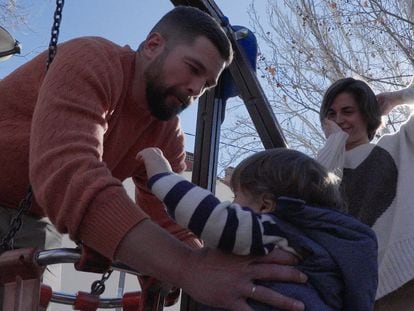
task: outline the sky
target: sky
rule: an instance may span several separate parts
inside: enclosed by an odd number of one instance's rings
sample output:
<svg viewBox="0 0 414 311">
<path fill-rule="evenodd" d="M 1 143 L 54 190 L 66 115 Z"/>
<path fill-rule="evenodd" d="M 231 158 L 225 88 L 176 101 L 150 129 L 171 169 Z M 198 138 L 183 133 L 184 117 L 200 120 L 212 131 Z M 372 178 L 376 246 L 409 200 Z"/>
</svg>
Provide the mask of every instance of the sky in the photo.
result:
<svg viewBox="0 0 414 311">
<path fill-rule="evenodd" d="M 67 0 L 64 5 L 59 36 L 59 42 L 63 42 L 72 38 L 83 36 L 99 36 L 104 37 L 121 45 L 129 45 L 135 50 L 152 27 L 166 12 L 174 7 L 170 0 Z M 14 29 L 9 29 L 12 36 L 20 42 L 22 46 L 21 54 L 14 56 L 10 59 L 0 63 L 0 79 L 44 50 L 48 48 L 55 7 L 55 1 L 49 0 L 18 0 L 17 4 L 27 12 L 27 24 Z M 254 1 L 256 7 L 264 13 L 265 0 L 215 0 L 216 3 L 224 15 L 228 17 L 231 24 L 249 27 L 248 7 Z M 195 134 L 195 124 L 197 109 L 197 105 L 193 105 L 181 114 L 181 121 L 184 132 L 190 134 Z M 194 137 L 186 134 L 187 150 L 192 152 Z"/>
</svg>

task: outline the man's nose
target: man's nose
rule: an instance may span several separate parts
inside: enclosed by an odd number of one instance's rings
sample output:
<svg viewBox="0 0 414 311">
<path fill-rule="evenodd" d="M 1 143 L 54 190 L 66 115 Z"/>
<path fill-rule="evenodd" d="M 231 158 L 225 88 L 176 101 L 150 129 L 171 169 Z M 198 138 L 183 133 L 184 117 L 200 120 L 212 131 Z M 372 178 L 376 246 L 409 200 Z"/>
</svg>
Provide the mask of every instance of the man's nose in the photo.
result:
<svg viewBox="0 0 414 311">
<path fill-rule="evenodd" d="M 200 78 L 201 79 L 194 79 L 189 83 L 188 87 L 188 91 L 190 95 L 190 96 L 197 97 L 201 96 L 204 93 L 205 89 L 205 84 L 206 84 L 205 80 Z"/>
</svg>

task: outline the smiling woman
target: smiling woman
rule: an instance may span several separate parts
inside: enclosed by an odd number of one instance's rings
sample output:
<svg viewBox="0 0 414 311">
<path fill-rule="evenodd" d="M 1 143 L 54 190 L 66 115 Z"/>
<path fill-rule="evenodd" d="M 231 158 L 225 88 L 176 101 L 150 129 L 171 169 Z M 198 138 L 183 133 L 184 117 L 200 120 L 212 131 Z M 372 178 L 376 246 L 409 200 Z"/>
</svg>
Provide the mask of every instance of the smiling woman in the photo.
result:
<svg viewBox="0 0 414 311">
<path fill-rule="evenodd" d="M 360 110 L 355 96 L 351 93 L 341 93 L 335 97 L 327 113 L 327 117 L 324 121 L 323 126 L 328 131 L 336 130 L 341 130 L 348 134 L 348 138 L 346 144 L 346 150 L 349 150 L 361 144 L 368 143 L 369 141 L 367 127 L 367 121 Z"/>
<path fill-rule="evenodd" d="M 414 118 L 412 114 L 397 133 L 381 136 L 375 144 L 371 142 L 380 123 L 381 114 L 385 115 L 393 108 L 398 105 L 411 103 L 414 98 L 414 88 L 412 83 L 408 88 L 395 92 L 381 93 L 376 96 L 365 82 L 349 78 L 336 81 L 326 92 L 320 110 L 320 117 L 327 139 L 325 146 L 320 150 L 317 159 L 321 163 L 342 177 L 341 186 L 350 214 L 372 227 L 377 236 L 379 251 L 379 280 L 376 300 L 380 299 L 376 306 L 376 310 L 414 310 L 414 298 L 407 293 L 406 286 L 413 287 L 414 271 L 414 238 L 412 210 L 414 203 L 412 188 L 414 172 L 412 161 L 414 157 Z M 384 307 L 384 298 L 388 307 Z"/>
</svg>

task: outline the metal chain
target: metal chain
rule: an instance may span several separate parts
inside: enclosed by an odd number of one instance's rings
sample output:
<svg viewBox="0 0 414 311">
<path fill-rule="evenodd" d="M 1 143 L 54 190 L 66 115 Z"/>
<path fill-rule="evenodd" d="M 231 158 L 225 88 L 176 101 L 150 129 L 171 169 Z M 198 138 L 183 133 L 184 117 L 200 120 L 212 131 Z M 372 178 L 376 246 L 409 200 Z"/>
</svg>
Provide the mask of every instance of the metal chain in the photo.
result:
<svg viewBox="0 0 414 311">
<path fill-rule="evenodd" d="M 13 249 L 13 240 L 16 234 L 21 227 L 22 225 L 22 220 L 21 218 L 23 213 L 30 209 L 30 208 L 32 204 L 32 190 L 30 184 L 25 198 L 21 201 L 19 205 L 18 212 L 11 220 L 9 232 L 2 239 L 0 245 L 0 249 L 5 250 L 9 250 Z"/>
<path fill-rule="evenodd" d="M 9 232 L 1 239 L 0 246 L 0 252 L 3 251 L 13 249 L 13 240 L 17 232 L 22 226 L 22 214 L 29 210 L 32 204 L 32 197 L 33 195 L 31 186 L 30 184 L 26 196 L 20 203 L 18 208 L 18 212 L 11 222 Z M 51 35 L 51 39 L 49 45 L 49 51 L 48 58 L 46 66 L 46 70 L 48 69 L 54 58 L 57 51 L 57 45 L 60 25 L 62 18 L 62 12 L 64 4 L 64 0 L 56 0 L 56 7 L 54 15 L 54 21 L 52 27 Z"/>
<path fill-rule="evenodd" d="M 91 294 L 96 296 L 100 296 L 105 290 L 105 284 L 106 280 L 108 280 L 113 271 L 114 270 L 108 270 L 107 272 L 103 274 L 100 280 L 97 280 L 92 283 L 91 288 Z"/>
<path fill-rule="evenodd" d="M 57 51 L 57 45 L 59 33 L 60 25 L 62 18 L 62 12 L 64 4 L 64 0 L 56 0 L 56 8 L 54 14 L 54 21 L 52 26 L 51 35 L 51 39 L 49 45 L 49 51 L 47 63 L 47 69 L 48 69 L 54 58 Z"/>
</svg>

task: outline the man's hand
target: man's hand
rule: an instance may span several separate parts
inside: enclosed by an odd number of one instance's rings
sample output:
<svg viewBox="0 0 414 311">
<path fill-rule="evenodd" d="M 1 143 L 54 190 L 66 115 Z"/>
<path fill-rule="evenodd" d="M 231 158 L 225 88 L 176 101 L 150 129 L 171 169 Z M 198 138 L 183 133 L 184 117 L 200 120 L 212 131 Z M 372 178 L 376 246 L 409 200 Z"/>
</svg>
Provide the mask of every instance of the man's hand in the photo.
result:
<svg viewBox="0 0 414 311">
<path fill-rule="evenodd" d="M 322 128 L 324 132 L 326 138 L 335 133 L 342 131 L 342 129 L 333 121 L 327 118 L 326 117 L 323 121 Z"/>
<path fill-rule="evenodd" d="M 193 284 L 183 284 L 184 289 L 195 299 L 210 306 L 219 307 L 235 311 L 250 311 L 254 310 L 245 302 L 248 298 L 253 299 L 283 310 L 304 310 L 304 303 L 282 295 L 266 287 L 254 284 L 253 280 L 270 280 L 300 283 L 304 283 L 307 279 L 305 275 L 291 266 L 297 264 L 297 260 L 293 255 L 281 250 L 275 250 L 268 255 L 259 259 L 245 256 L 238 256 L 225 254 L 218 250 L 208 249 L 203 249 L 198 253 L 199 258 L 195 259 L 189 258 L 192 262 L 184 272 L 183 280 L 191 280 Z M 198 283 L 198 287 L 193 285 Z"/>
<path fill-rule="evenodd" d="M 137 154 L 136 159 L 144 162 L 146 169 L 148 177 L 149 178 L 159 173 L 169 172 L 173 172 L 170 164 L 164 156 L 162 152 L 159 148 L 147 148 L 142 150 Z"/>
<path fill-rule="evenodd" d="M 254 285 L 254 280 L 270 280 L 300 283 L 306 282 L 306 276 L 293 267 L 298 261 L 293 255 L 281 250 L 275 250 L 263 257 L 238 256 L 224 253 L 215 249 L 192 249 L 170 235 L 164 230 L 149 220 L 144 220 L 130 230 L 118 247 L 115 259 L 144 274 L 181 288 L 197 301 L 207 305 L 235 311 L 254 311 L 245 301 L 249 298 L 259 301 L 279 309 L 297 311 L 305 309 L 302 302 L 283 296 L 275 291 L 259 285 Z"/>
</svg>

